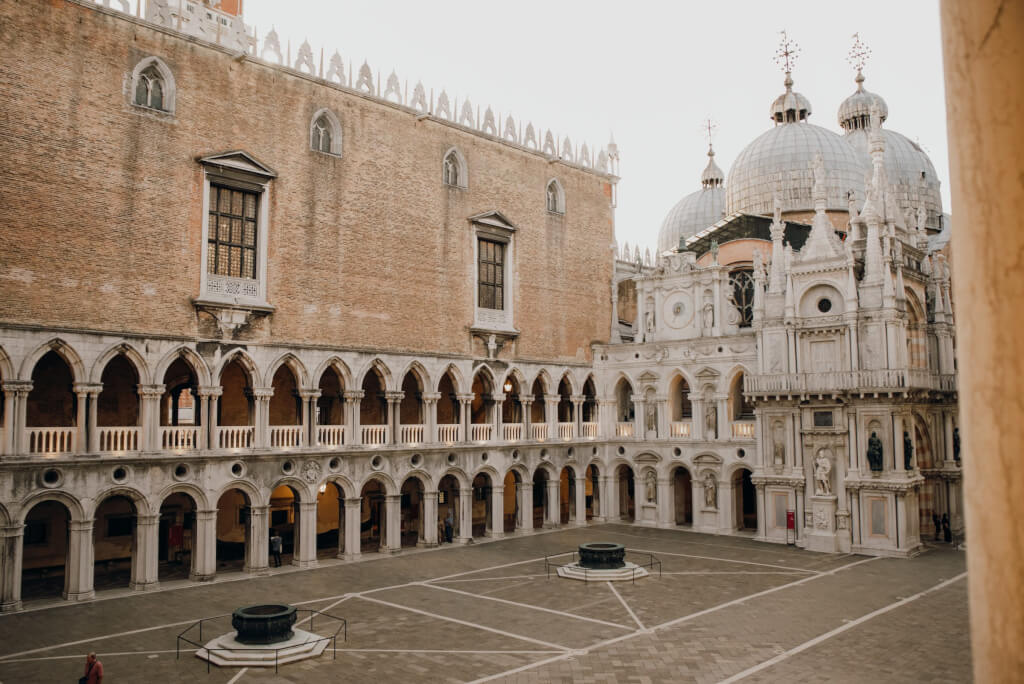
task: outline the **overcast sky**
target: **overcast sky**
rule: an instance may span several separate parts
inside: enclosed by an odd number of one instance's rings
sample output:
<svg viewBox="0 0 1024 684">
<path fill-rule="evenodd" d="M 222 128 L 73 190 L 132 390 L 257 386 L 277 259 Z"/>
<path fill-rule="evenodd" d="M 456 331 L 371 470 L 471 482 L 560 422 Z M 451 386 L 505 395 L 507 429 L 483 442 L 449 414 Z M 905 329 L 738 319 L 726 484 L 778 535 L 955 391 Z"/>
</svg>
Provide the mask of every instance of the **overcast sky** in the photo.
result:
<svg viewBox="0 0 1024 684">
<path fill-rule="evenodd" d="M 521 0 L 517 2 L 350 0 L 245 0 L 245 22 L 258 28 L 261 39 L 273 25 L 281 37 L 283 51 L 291 39 L 293 60 L 301 41 L 308 38 L 318 59 L 321 46 L 328 60 L 335 49 L 358 69 L 364 59 L 385 78 L 394 69 L 410 91 L 419 79 L 429 88 L 501 113 L 591 146 L 604 146 L 613 132 L 621 154 L 617 238 L 654 248 L 663 217 L 680 198 L 698 188 L 707 148 L 700 124 L 709 116 L 719 125 L 714 137 L 717 163 L 726 173 L 742 148 L 771 125 L 768 106 L 783 89 L 783 75 L 773 60 L 783 28 L 802 49 L 793 73 L 795 88 L 812 103 L 811 122 L 839 133 L 836 112 L 841 101 L 855 90 L 854 71 L 846 62 L 854 31 L 872 48 L 864 87 L 885 97 L 890 113 L 885 125 L 920 143 L 928 152 L 941 179 L 944 211 L 950 212 L 944 94 L 937 0 L 860 0 L 856 2 L 738 1 L 697 2 Z"/>
</svg>

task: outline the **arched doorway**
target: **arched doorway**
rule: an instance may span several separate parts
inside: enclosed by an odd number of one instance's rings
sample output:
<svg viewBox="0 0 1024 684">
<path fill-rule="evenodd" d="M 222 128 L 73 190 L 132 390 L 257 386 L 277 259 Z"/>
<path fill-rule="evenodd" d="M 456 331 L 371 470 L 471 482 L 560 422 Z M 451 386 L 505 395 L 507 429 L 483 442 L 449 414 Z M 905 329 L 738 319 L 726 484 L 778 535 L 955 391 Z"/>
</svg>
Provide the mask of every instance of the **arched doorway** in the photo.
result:
<svg viewBox="0 0 1024 684">
<path fill-rule="evenodd" d="M 531 388 L 531 393 L 533 400 L 531 404 L 530 413 L 531 432 L 529 439 L 537 441 L 542 441 L 548 438 L 547 432 L 548 428 L 546 421 L 546 387 L 542 377 L 538 376 L 534 381 Z"/>
<path fill-rule="evenodd" d="M 32 388 L 28 395 L 26 413 L 26 435 L 29 452 L 47 454 L 68 453 L 85 446 L 77 444 L 78 434 L 78 399 L 72 388 L 74 380 L 71 368 L 62 356 L 52 349 L 42 356 L 36 364 L 32 373 Z"/>
<path fill-rule="evenodd" d="M 343 490 L 337 483 L 329 482 L 320 485 L 317 497 L 317 527 L 316 534 L 317 556 L 321 558 L 330 557 L 343 558 L 345 551 L 344 516 L 345 508 L 344 503 L 345 495 Z"/>
<path fill-rule="evenodd" d="M 217 503 L 216 548 L 217 570 L 240 570 L 245 567 L 250 543 L 251 515 L 251 502 L 249 497 L 242 489 L 234 488 L 226 491 L 221 495 Z"/>
<path fill-rule="evenodd" d="M 618 467 L 616 471 L 618 486 L 619 508 L 619 520 L 631 521 L 635 521 L 635 489 L 634 474 L 632 469 L 627 465 L 623 464 Z"/>
<path fill-rule="evenodd" d="M 67 569 L 69 543 L 70 511 L 60 501 L 48 500 L 35 505 L 26 516 L 22 542 L 23 549 L 21 585 L 21 596 L 24 601 L 68 596 L 69 586 Z"/>
<path fill-rule="evenodd" d="M 617 384 L 615 390 L 616 406 L 616 436 L 621 437 L 630 437 L 634 436 L 634 430 L 635 406 L 632 399 L 633 389 L 631 385 L 625 378 L 621 378 Z"/>
<path fill-rule="evenodd" d="M 559 519 L 562 524 L 568 524 L 575 513 L 575 496 L 576 484 L 574 471 L 571 467 L 567 466 L 561 470 L 559 480 Z"/>
<path fill-rule="evenodd" d="M 248 448 L 253 446 L 253 418 L 252 379 L 236 355 L 224 368 L 220 377 L 222 393 L 217 403 L 218 413 L 215 431 L 216 437 L 212 446 L 216 448 L 227 449 Z"/>
<path fill-rule="evenodd" d="M 299 495 L 291 486 L 282 484 L 275 487 L 271 493 L 268 512 L 269 535 L 271 539 L 276 535 L 282 539 L 281 565 L 289 564 L 292 560 L 298 556 L 298 547 L 300 543 L 298 502 Z M 271 555 L 270 561 L 272 566 L 277 564 L 277 559 Z"/>
<path fill-rule="evenodd" d="M 586 488 L 587 519 L 590 520 L 597 516 L 602 515 L 601 509 L 599 469 L 596 465 L 592 464 L 587 467 Z"/>
<path fill-rule="evenodd" d="M 514 533 L 517 526 L 522 524 L 519 520 L 520 510 L 519 503 L 518 488 L 522 480 L 518 472 L 514 471 L 509 471 L 504 478 L 503 511 L 503 524 L 505 533 Z"/>
<path fill-rule="evenodd" d="M 399 417 L 400 433 L 398 441 L 404 444 L 419 444 L 425 442 L 425 426 L 426 422 L 422 397 L 424 385 L 418 373 L 414 370 L 409 370 L 403 379 L 401 388 L 403 395 L 399 407 Z"/>
<path fill-rule="evenodd" d="M 135 451 L 141 449 L 139 426 L 140 415 L 138 390 L 139 378 L 137 370 L 132 362 L 124 354 L 119 354 L 109 361 L 105 367 L 101 376 L 102 389 L 97 399 L 97 435 L 95 439 L 97 450 L 105 452 Z"/>
<path fill-rule="evenodd" d="M 137 513 L 133 501 L 125 495 L 115 495 L 106 498 L 99 504 L 94 514 L 93 533 L 94 590 L 129 587 L 131 583 L 134 565 L 139 562 L 136 551 L 138 547 L 137 532 Z"/>
<path fill-rule="evenodd" d="M 687 468 L 680 466 L 673 470 L 673 495 L 676 525 L 693 525 L 693 504 L 692 497 L 693 493 L 692 478 Z"/>
<path fill-rule="evenodd" d="M 472 386 L 473 398 L 470 407 L 470 440 L 476 442 L 487 442 L 493 438 L 493 425 L 494 421 L 492 416 L 494 387 L 493 380 L 485 368 L 474 375 Z"/>
<path fill-rule="evenodd" d="M 581 437 L 593 439 L 597 437 L 598 415 L 598 406 L 596 396 L 595 384 L 592 376 L 589 376 L 584 384 L 583 391 L 584 400 L 581 406 Z"/>
<path fill-rule="evenodd" d="M 158 580 L 184 579 L 194 576 L 194 571 L 196 536 L 196 514 L 197 506 L 194 499 L 189 494 L 182 492 L 175 492 L 166 497 L 161 504 L 159 515 L 158 569 Z"/>
<path fill-rule="evenodd" d="M 745 468 L 734 473 L 732 481 L 736 515 L 736 530 L 756 530 L 758 526 L 756 490 L 751 480 L 751 471 Z"/>
<path fill-rule="evenodd" d="M 269 446 L 273 448 L 289 448 L 303 445 L 302 402 L 298 390 L 298 383 L 295 374 L 286 362 L 278 368 L 272 379 L 273 394 L 269 402 L 268 431 Z"/>
<path fill-rule="evenodd" d="M 693 412 L 692 403 L 689 396 L 691 391 L 687 381 L 682 375 L 677 375 L 670 384 L 669 397 L 671 415 L 670 432 L 670 437 L 690 437 L 693 433 L 692 428 Z"/>
<path fill-rule="evenodd" d="M 314 419 L 317 426 L 317 441 L 319 445 L 329 447 L 340 446 L 347 443 L 345 432 L 346 423 L 344 397 L 344 385 L 341 376 L 335 366 L 329 366 L 322 374 L 318 384 L 320 395 L 317 399 L 317 414 Z"/>
<path fill-rule="evenodd" d="M 541 529 L 547 517 L 547 490 L 548 474 L 543 468 L 539 468 L 534 472 L 533 481 L 532 512 L 534 529 Z"/>
<path fill-rule="evenodd" d="M 422 545 L 424 541 L 424 487 L 422 482 L 418 477 L 412 476 L 405 480 L 401 489 L 401 547 Z"/>
<path fill-rule="evenodd" d="M 439 483 L 438 488 L 437 524 L 439 541 L 451 543 L 460 535 L 460 505 L 459 482 L 455 476 L 448 474 L 443 477 Z M 447 533 L 450 525 L 450 535 Z"/>
<path fill-rule="evenodd" d="M 382 550 L 386 536 L 385 526 L 386 522 L 385 489 L 383 484 L 377 480 L 370 480 L 363 487 L 361 493 L 360 537 L 361 552 L 377 552 Z"/>
<path fill-rule="evenodd" d="M 188 450 L 200 448 L 199 427 L 202 421 L 202 412 L 198 409 L 199 404 L 197 395 L 198 381 L 196 371 L 184 357 L 178 357 L 170 365 L 164 374 L 163 383 L 166 389 L 161 399 L 159 446 L 163 449 L 176 450 Z"/>
<path fill-rule="evenodd" d="M 472 537 L 479 537 L 490 536 L 491 530 L 492 490 L 491 477 L 486 473 L 478 473 L 474 479 L 472 485 Z"/>
<path fill-rule="evenodd" d="M 451 375 L 451 371 L 447 371 L 442 377 L 439 383 L 438 390 L 440 397 L 436 405 L 437 441 L 446 444 L 452 444 L 461 441 L 460 418 L 460 406 L 457 397 L 456 385 Z"/>
<path fill-rule="evenodd" d="M 378 367 L 372 367 L 364 378 L 361 388 L 364 394 L 360 401 L 360 409 L 361 443 L 370 446 L 379 446 L 389 443 L 388 416 L 388 404 L 385 394 L 385 381 Z"/>
</svg>

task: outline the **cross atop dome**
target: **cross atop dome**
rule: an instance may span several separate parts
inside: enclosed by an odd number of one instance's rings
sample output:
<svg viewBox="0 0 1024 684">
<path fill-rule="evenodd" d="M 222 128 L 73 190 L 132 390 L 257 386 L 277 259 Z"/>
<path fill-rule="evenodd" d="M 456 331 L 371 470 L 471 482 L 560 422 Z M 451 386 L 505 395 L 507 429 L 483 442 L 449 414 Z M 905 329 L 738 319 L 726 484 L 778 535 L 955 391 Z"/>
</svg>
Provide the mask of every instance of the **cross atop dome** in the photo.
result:
<svg viewBox="0 0 1024 684">
<path fill-rule="evenodd" d="M 780 43 L 774 57 L 776 64 L 781 67 L 787 77 L 786 81 L 791 81 L 790 75 L 801 52 L 799 45 L 796 42 L 789 38 L 786 31 L 782 30 L 780 33 Z"/>
<path fill-rule="evenodd" d="M 853 43 L 847 55 L 847 62 L 857 71 L 856 80 L 858 84 L 858 90 L 862 90 L 862 84 L 864 80 L 862 71 L 870 57 L 871 53 L 871 49 L 859 38 L 859 32 L 853 34 Z"/>
<path fill-rule="evenodd" d="M 781 38 L 779 46 L 774 56 L 774 62 L 783 69 L 785 76 L 784 85 L 787 90 L 773 102 L 770 111 L 771 118 L 778 124 L 805 121 L 812 111 L 809 101 L 802 95 L 793 91 L 792 87 L 794 82 L 791 76 L 791 72 L 801 52 L 800 48 L 796 42 L 789 38 L 787 32 L 784 30 L 780 32 Z"/>
<path fill-rule="evenodd" d="M 706 141 L 710 148 L 712 144 L 714 134 L 718 127 L 718 124 L 709 117 L 701 124 L 701 129 Z"/>
</svg>

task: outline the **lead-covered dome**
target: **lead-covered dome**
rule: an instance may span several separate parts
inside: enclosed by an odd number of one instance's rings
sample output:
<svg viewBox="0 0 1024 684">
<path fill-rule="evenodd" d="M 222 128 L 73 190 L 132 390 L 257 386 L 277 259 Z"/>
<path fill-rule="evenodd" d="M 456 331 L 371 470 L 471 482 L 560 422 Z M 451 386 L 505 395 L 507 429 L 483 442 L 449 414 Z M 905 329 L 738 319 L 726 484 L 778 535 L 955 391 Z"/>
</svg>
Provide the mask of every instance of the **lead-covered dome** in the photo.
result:
<svg viewBox="0 0 1024 684">
<path fill-rule="evenodd" d="M 664 220 L 659 232 L 657 249 L 659 253 L 677 249 L 681 238 L 687 238 L 714 224 L 722 218 L 725 205 L 724 174 L 714 161 L 714 150 L 709 146 L 708 156 L 709 161 L 701 176 L 702 188 L 682 198 L 670 211 Z"/>
<path fill-rule="evenodd" d="M 838 121 L 841 128 L 846 132 L 870 128 L 871 105 L 877 104 L 879 109 L 880 121 L 884 122 L 888 116 L 887 104 L 881 96 L 863 89 L 864 76 L 859 70 L 855 79 L 858 89 L 841 103 L 838 112 Z"/>
</svg>

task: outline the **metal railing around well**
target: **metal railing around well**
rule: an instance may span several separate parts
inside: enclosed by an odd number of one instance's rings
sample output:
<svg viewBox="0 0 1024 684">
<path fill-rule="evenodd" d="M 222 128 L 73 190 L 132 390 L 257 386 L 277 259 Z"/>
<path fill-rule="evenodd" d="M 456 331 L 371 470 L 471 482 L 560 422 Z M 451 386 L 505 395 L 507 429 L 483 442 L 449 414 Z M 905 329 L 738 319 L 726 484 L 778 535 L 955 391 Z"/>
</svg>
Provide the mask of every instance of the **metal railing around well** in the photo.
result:
<svg viewBox="0 0 1024 684">
<path fill-rule="evenodd" d="M 200 619 L 187 627 L 176 637 L 176 660 L 180 659 L 182 642 L 195 647 L 197 651 L 206 651 L 208 656 L 213 652 L 222 651 L 240 651 L 244 649 L 207 648 L 203 642 L 203 635 L 204 625 L 227 618 L 229 627 L 232 614 L 229 613 Z M 347 641 L 347 620 L 324 612 L 312 609 L 296 609 L 296 617 L 306 613 L 310 615 L 304 620 L 297 620 L 296 625 L 308 619 L 310 632 L 314 629 L 314 617 L 318 616 L 337 622 L 338 626 L 332 634 L 307 641 L 305 644 L 326 641 L 330 642 L 334 660 L 337 652 L 336 639 L 340 632 L 343 637 L 343 641 Z M 274 654 L 274 672 L 278 673 L 280 648 L 275 648 L 271 646 L 247 648 L 244 651 L 249 651 Z M 190 638 L 190 633 L 197 632 L 198 643 Z M 207 672 L 209 675 L 211 662 L 207 656 L 206 660 Z M 217 632 L 218 635 L 227 633 L 227 628 Z M 206 627 L 208 635 L 210 629 Z"/>
<path fill-rule="evenodd" d="M 656 565 L 659 579 L 662 577 L 662 562 L 649 552 L 632 550 L 627 548 L 625 551 L 627 560 L 637 567 L 632 569 L 631 582 L 635 585 L 636 571 L 641 568 L 650 568 L 649 572 L 652 574 Z M 566 567 L 578 561 L 578 551 L 568 551 L 563 553 L 547 555 L 544 558 L 546 579 L 550 579 L 552 568 L 556 573 L 559 568 Z M 550 559 L 561 558 L 568 555 L 571 559 L 566 563 L 557 563 Z M 584 567 L 580 567 L 583 571 L 585 583 L 587 581 L 588 569 Z"/>
</svg>

